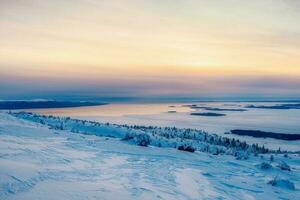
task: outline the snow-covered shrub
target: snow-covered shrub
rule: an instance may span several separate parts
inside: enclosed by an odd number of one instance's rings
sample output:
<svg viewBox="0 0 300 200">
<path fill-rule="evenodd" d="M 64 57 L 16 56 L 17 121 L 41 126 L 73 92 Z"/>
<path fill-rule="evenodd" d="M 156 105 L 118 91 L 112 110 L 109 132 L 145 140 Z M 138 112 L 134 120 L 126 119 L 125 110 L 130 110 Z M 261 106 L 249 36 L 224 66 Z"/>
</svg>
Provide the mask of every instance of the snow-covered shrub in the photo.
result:
<svg viewBox="0 0 300 200">
<path fill-rule="evenodd" d="M 134 137 L 130 132 L 126 132 L 126 133 L 122 139 L 122 140 L 127 141 L 133 139 Z"/>
<path fill-rule="evenodd" d="M 150 136 L 148 134 L 142 133 L 144 134 L 140 134 L 134 137 L 135 141 L 136 141 L 137 145 L 142 146 L 148 146 L 150 143 Z"/>
<path fill-rule="evenodd" d="M 183 149 L 185 149 L 183 145 L 181 145 L 176 149 L 183 151 L 185 150 Z"/>
<path fill-rule="evenodd" d="M 270 157 L 270 162 L 273 162 L 274 160 L 274 156 L 272 154 Z"/>
<path fill-rule="evenodd" d="M 195 147 L 194 149 L 193 147 L 188 145 L 188 146 L 181 145 L 176 149 L 183 151 L 194 152 L 195 151 Z"/>
<path fill-rule="evenodd" d="M 291 171 L 291 169 L 289 165 L 283 161 L 281 161 L 278 166 L 281 170 L 284 170 Z"/>
<path fill-rule="evenodd" d="M 234 157 L 235 156 L 237 160 L 247 160 L 249 157 L 249 153 L 245 151 L 239 151 L 235 152 L 235 153 Z"/>
<path fill-rule="evenodd" d="M 209 152 L 213 154 L 214 155 L 218 155 L 219 153 L 219 148 L 216 147 L 216 146 L 212 146 L 214 147 L 209 148 Z"/>
<path fill-rule="evenodd" d="M 275 177 L 275 178 L 268 182 L 269 185 L 270 183 L 270 185 L 279 187 L 288 189 L 293 190 L 295 190 L 295 186 L 294 183 L 288 180 L 284 179 L 277 179 L 277 177 Z"/>
<path fill-rule="evenodd" d="M 192 152 L 196 151 L 194 150 L 196 149 L 190 146 L 187 146 L 185 149 L 185 151 Z"/>
<path fill-rule="evenodd" d="M 260 168 L 264 170 L 272 168 L 272 165 L 268 163 L 264 162 L 262 162 L 259 166 Z"/>
<path fill-rule="evenodd" d="M 64 125 L 62 121 L 60 124 L 56 126 L 56 129 L 60 130 L 64 130 Z"/>
</svg>

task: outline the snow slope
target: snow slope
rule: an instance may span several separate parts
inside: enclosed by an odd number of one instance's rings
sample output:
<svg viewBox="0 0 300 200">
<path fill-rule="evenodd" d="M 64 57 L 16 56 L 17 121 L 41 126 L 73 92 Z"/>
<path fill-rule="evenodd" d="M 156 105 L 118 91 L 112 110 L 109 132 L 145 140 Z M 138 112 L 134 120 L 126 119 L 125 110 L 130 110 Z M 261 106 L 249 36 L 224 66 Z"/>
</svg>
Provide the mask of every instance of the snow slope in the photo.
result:
<svg viewBox="0 0 300 200">
<path fill-rule="evenodd" d="M 269 162 L 269 154 L 262 157 L 251 157 L 247 160 L 236 160 L 232 155 L 216 155 L 200 152 L 191 153 L 179 151 L 173 148 L 143 147 L 131 144 L 116 138 L 108 138 L 104 136 L 85 135 L 68 131 L 50 129 L 46 126 L 14 117 L 0 111 L 0 199 L 145 199 L 298 199 L 300 195 L 299 187 L 300 177 L 300 155 L 289 155 L 289 158 L 285 158 L 281 155 L 274 155 L 274 160 L 271 164 L 273 168 L 263 170 L 257 165 L 263 162 Z M 275 177 L 279 180 L 287 180 L 295 185 L 295 190 L 283 181 L 273 185 L 267 183 Z M 284 161 L 291 166 L 291 171 L 284 171 L 276 167 L 280 161 Z"/>
<path fill-rule="evenodd" d="M 234 155 L 242 159 L 247 158 L 251 154 L 273 152 L 277 152 L 277 150 L 270 150 L 256 144 L 250 145 L 243 141 L 237 140 L 233 138 L 222 137 L 215 134 L 209 134 L 201 130 L 193 129 L 181 129 L 174 127 L 141 126 L 132 125 L 132 126 L 106 123 L 102 123 L 91 121 L 75 119 L 68 117 L 60 117 L 49 115 L 40 115 L 35 113 L 25 112 L 10 112 L 10 114 L 19 118 L 24 119 L 46 125 L 53 129 L 62 130 L 68 130 L 75 133 L 80 133 L 88 135 L 106 136 L 109 137 L 120 138 L 129 142 L 144 146 L 151 145 L 161 147 L 172 147 L 176 148 L 183 147 L 185 150 L 187 146 L 191 149 L 214 154 L 225 154 Z M 279 153 L 282 153 L 281 149 Z"/>
</svg>

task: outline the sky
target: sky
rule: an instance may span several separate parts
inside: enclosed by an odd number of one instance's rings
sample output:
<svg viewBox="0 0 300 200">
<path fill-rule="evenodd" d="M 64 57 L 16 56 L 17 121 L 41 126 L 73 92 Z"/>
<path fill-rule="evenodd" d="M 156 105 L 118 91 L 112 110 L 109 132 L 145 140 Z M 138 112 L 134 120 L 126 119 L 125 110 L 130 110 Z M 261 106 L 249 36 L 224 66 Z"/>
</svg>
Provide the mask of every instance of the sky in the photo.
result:
<svg viewBox="0 0 300 200">
<path fill-rule="evenodd" d="M 300 0 L 209 0 L 102 0 L 64 0 L 0 0 L 0 99 L 60 98 L 113 97 L 191 97 L 196 98 L 213 97 L 270 98 L 275 97 L 300 98 Z"/>
</svg>

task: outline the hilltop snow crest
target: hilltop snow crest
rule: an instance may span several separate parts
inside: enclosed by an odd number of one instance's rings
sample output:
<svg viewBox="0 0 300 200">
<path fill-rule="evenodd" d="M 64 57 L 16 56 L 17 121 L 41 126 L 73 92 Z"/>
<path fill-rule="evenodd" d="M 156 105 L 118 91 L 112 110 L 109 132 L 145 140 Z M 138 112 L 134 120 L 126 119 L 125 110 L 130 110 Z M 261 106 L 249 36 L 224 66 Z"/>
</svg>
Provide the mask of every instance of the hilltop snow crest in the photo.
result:
<svg viewBox="0 0 300 200">
<path fill-rule="evenodd" d="M 10 112 L 8 113 L 18 118 L 36 122 L 48 126 L 53 129 L 63 130 L 67 130 L 74 133 L 119 138 L 125 141 L 142 146 L 146 146 L 150 145 L 160 147 L 170 147 L 191 152 L 197 151 L 208 152 L 215 155 L 222 154 L 232 155 L 239 159 L 247 159 L 251 154 L 255 155 L 269 153 L 275 153 L 275 150 L 270 150 L 262 146 L 255 144 L 250 145 L 237 139 L 224 137 L 213 134 L 209 134 L 201 130 L 191 129 L 185 129 L 173 127 L 140 126 L 120 125 L 108 123 L 102 123 L 91 121 L 75 119 L 68 117 L 60 117 L 49 115 L 49 116 L 26 112 Z"/>
</svg>

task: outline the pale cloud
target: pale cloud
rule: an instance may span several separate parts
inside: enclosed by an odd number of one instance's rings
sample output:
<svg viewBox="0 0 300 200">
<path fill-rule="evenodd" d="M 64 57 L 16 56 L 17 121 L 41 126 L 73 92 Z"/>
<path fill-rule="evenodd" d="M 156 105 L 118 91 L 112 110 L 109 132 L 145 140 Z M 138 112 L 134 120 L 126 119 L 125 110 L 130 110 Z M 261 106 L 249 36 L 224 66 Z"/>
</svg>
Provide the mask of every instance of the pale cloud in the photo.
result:
<svg viewBox="0 0 300 200">
<path fill-rule="evenodd" d="M 231 93 L 259 93 L 261 86 L 266 88 L 275 95 L 300 93 L 295 86 L 283 83 L 291 79 L 296 80 L 300 77 L 300 5 L 298 0 L 254 0 L 250 1 L 232 0 L 217 1 L 183 0 L 118 0 L 110 1 L 82 0 L 66 1 L 54 0 L 50 1 L 30 0 L 1 0 L 0 5 L 0 78 L 20 81 L 31 80 L 35 83 L 40 82 L 49 83 L 58 82 L 50 89 L 54 92 L 60 90 L 72 90 L 67 85 L 71 83 L 91 91 L 99 91 L 105 87 L 120 95 L 122 90 L 112 89 L 120 87 L 132 95 L 170 95 L 174 94 L 197 95 L 205 95 L 210 92 L 216 93 L 224 91 Z M 252 87 L 261 75 L 270 76 L 270 82 Z M 9 80 L 3 90 L 10 90 L 13 84 Z M 246 82 L 238 77 L 251 76 Z M 226 80 L 234 79 L 234 84 Z M 183 82 L 178 81 L 182 78 L 187 80 Z M 31 93 L 38 92 L 31 88 Z M 276 85 L 279 76 L 280 84 Z M 29 83 L 23 87 L 31 87 Z M 91 81 L 95 87 L 90 86 Z M 269 87 L 273 84 L 275 89 Z M 293 83 L 299 85 L 297 81 Z M 18 87 L 22 88 L 22 83 Z"/>
</svg>

